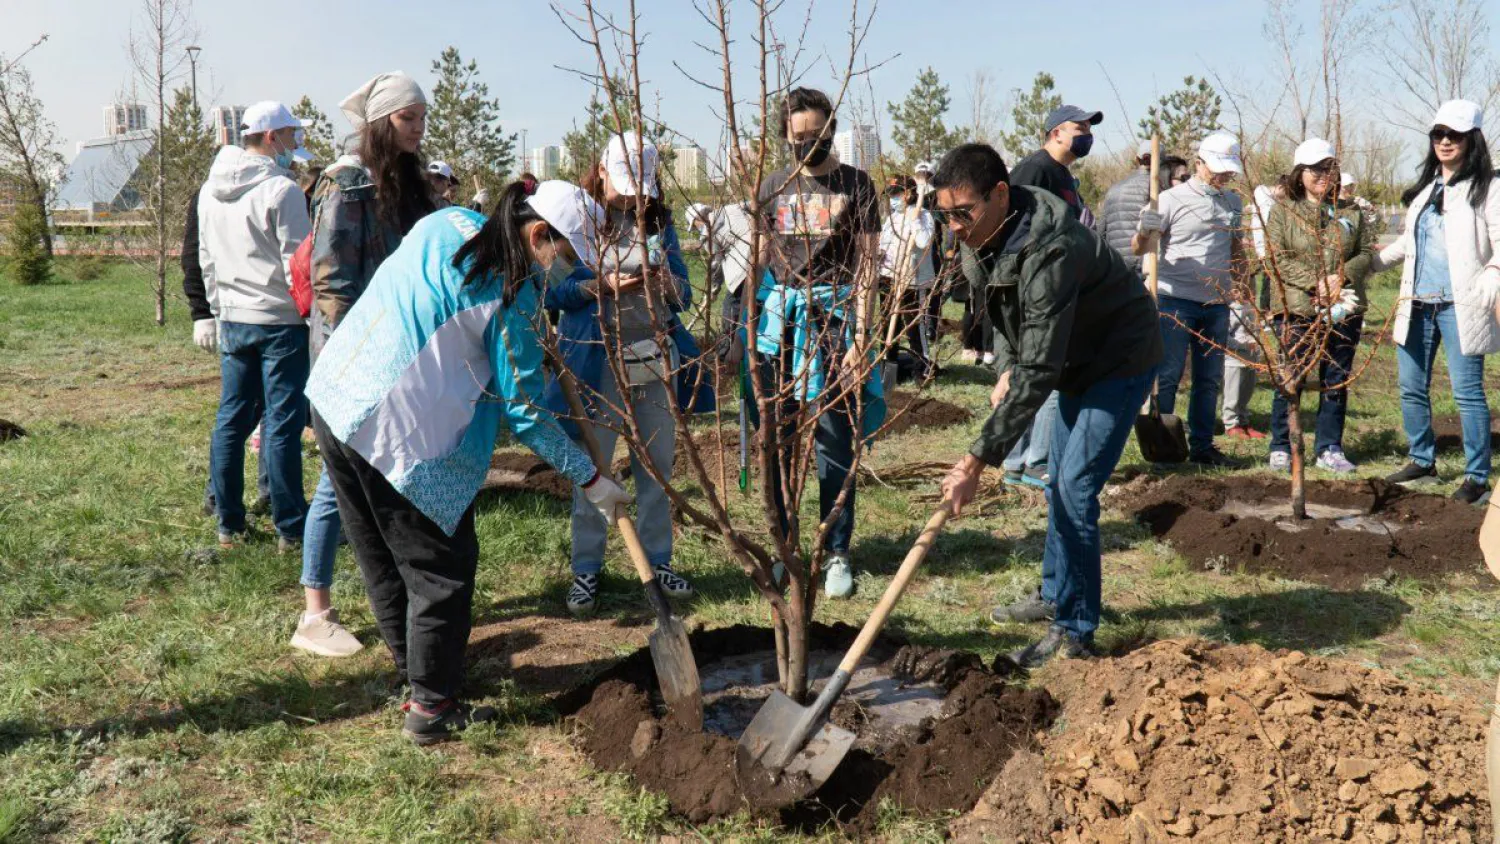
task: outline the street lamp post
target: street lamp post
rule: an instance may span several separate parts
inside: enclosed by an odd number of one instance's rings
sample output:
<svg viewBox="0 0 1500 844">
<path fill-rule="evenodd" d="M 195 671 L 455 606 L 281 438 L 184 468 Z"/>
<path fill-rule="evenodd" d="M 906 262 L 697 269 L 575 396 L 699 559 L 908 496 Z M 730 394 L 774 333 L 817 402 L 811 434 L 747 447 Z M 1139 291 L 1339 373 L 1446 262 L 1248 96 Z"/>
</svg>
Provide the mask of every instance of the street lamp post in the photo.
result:
<svg viewBox="0 0 1500 844">
<path fill-rule="evenodd" d="M 201 51 L 200 47 L 193 45 L 185 48 L 190 61 L 191 75 L 191 83 L 193 104 L 196 111 L 199 107 L 198 100 L 198 91 L 196 83 L 196 63 L 198 55 Z"/>
</svg>

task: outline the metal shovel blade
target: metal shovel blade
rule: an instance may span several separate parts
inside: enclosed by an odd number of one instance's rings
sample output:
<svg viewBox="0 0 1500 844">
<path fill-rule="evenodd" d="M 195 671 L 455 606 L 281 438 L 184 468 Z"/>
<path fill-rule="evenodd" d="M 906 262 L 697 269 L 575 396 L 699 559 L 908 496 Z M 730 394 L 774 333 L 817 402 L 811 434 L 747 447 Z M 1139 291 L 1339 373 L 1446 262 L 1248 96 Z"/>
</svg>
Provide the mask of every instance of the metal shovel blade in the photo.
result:
<svg viewBox="0 0 1500 844">
<path fill-rule="evenodd" d="M 788 804 L 801 799 L 816 791 L 832 775 L 856 739 L 855 734 L 825 721 L 803 741 L 799 737 L 807 735 L 802 725 L 815 717 L 812 707 L 799 705 L 780 691 L 774 691 L 741 736 L 735 759 L 741 782 L 749 782 L 759 776 L 775 783 L 775 803 Z"/>
<path fill-rule="evenodd" d="M 678 723 L 696 730 L 701 730 L 703 721 L 701 683 L 686 629 L 674 615 L 664 620 L 659 619 L 657 626 L 648 637 L 649 648 L 662 694 L 672 718 Z"/>
<path fill-rule="evenodd" d="M 1149 462 L 1156 463 L 1177 464 L 1186 461 L 1189 455 L 1186 433 L 1181 418 L 1174 414 L 1147 413 L 1138 414 L 1134 427 L 1137 440 L 1143 457 Z"/>
</svg>

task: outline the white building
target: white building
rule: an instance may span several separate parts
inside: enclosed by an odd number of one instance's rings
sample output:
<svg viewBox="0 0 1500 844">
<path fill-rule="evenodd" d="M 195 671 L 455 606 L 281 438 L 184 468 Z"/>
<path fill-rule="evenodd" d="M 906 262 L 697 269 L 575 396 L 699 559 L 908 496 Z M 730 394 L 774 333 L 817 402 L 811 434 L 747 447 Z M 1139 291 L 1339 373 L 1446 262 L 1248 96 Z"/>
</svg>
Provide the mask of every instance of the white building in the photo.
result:
<svg viewBox="0 0 1500 844">
<path fill-rule="evenodd" d="M 113 137 L 130 133 L 150 130 L 149 113 L 145 104 L 137 103 L 117 103 L 103 107 L 104 138 Z"/>
<path fill-rule="evenodd" d="M 704 186 L 708 179 L 708 165 L 706 152 L 700 147 L 694 146 L 674 147 L 673 175 L 676 187 L 686 190 L 696 190 Z"/>
<path fill-rule="evenodd" d="M 834 146 L 841 162 L 860 169 L 869 170 L 874 168 L 878 162 L 881 152 L 881 144 L 878 132 L 874 126 L 870 125 L 855 124 L 849 128 L 835 133 Z"/>
<path fill-rule="evenodd" d="M 525 170 L 541 180 L 557 179 L 564 162 L 563 150 L 560 146 L 551 145 L 532 148 L 526 155 Z"/>
<path fill-rule="evenodd" d="M 210 112 L 210 120 L 214 128 L 216 141 L 219 146 L 238 145 L 242 142 L 242 127 L 246 106 L 215 106 Z"/>
</svg>

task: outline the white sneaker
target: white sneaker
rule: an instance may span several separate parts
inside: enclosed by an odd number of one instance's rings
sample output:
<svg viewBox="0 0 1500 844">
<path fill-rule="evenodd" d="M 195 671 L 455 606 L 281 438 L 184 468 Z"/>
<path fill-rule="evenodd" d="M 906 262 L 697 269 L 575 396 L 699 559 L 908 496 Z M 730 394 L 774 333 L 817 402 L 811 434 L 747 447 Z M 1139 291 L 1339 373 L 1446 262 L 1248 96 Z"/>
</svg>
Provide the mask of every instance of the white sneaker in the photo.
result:
<svg viewBox="0 0 1500 844">
<path fill-rule="evenodd" d="M 350 656 L 362 650 L 364 646 L 339 623 L 337 609 L 331 608 L 323 612 L 311 615 L 304 612 L 300 617 L 297 628 L 290 642 L 291 646 L 316 655 L 336 658 Z"/>
<path fill-rule="evenodd" d="M 679 599 L 691 598 L 695 591 L 689 581 L 674 572 L 670 564 L 665 564 L 654 568 L 655 573 L 664 593 L 670 598 Z"/>
<path fill-rule="evenodd" d="M 1283 472 L 1289 472 L 1291 468 L 1291 456 L 1289 452 L 1285 451 L 1271 451 L 1268 456 L 1268 463 L 1269 467 L 1272 471 Z"/>
<path fill-rule="evenodd" d="M 993 365 L 995 361 L 995 355 L 990 352 L 983 353 L 982 361 L 984 365 Z"/>
<path fill-rule="evenodd" d="M 855 585 L 852 564 L 847 554 L 835 554 L 828 557 L 825 573 L 825 594 L 831 598 L 848 598 L 853 594 Z"/>
<path fill-rule="evenodd" d="M 575 574 L 572 584 L 566 597 L 566 607 L 576 617 L 592 616 L 597 609 L 597 595 L 599 580 L 599 576 L 595 574 Z"/>
</svg>

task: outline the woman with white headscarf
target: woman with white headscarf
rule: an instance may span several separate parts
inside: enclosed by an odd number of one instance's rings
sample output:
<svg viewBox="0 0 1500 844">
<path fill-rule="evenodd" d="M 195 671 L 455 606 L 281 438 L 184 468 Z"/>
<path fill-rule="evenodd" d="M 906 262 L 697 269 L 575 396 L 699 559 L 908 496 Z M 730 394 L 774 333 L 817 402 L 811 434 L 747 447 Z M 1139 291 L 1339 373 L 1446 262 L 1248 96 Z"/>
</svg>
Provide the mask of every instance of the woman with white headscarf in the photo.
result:
<svg viewBox="0 0 1500 844">
<path fill-rule="evenodd" d="M 345 151 L 321 176 L 311 197 L 313 222 L 311 263 L 314 298 L 311 345 L 315 360 L 332 332 L 368 285 L 376 270 L 418 220 L 436 210 L 420 156 L 427 109 L 425 95 L 415 81 L 399 71 L 373 77 L 339 105 L 357 131 L 346 140 Z M 305 608 L 291 642 L 294 647 L 320 656 L 337 657 L 354 654 L 363 646 L 340 624 L 331 600 L 333 567 L 342 527 L 332 485 L 325 468 L 310 504 L 302 543 Z"/>
</svg>

